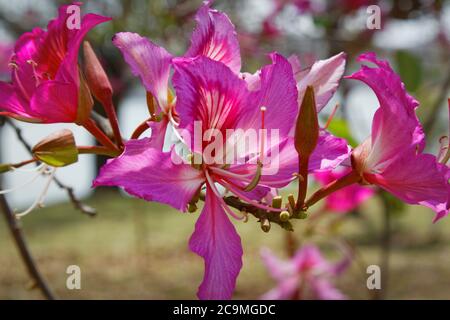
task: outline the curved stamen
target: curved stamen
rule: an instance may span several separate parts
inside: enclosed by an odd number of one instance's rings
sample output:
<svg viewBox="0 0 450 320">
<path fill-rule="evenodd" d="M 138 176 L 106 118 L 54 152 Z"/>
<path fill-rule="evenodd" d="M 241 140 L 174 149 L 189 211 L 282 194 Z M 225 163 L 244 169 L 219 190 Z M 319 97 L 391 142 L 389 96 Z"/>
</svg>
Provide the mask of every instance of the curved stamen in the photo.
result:
<svg viewBox="0 0 450 320">
<path fill-rule="evenodd" d="M 35 79 L 35 83 L 36 87 L 40 84 L 39 78 L 37 74 L 36 69 L 37 63 L 32 60 L 27 60 L 27 63 L 31 65 L 32 67 L 33 75 Z"/>
<path fill-rule="evenodd" d="M 43 166 L 37 167 L 39 169 L 36 171 L 36 175 L 35 175 L 29 180 L 21 185 L 9 189 L 1 190 L 0 191 L 0 195 L 2 195 L 10 193 L 18 190 L 34 182 L 46 169 L 46 165 L 44 164 Z M 20 169 L 16 169 L 14 170 L 18 170 Z"/>
<path fill-rule="evenodd" d="M 211 189 L 220 202 L 223 208 L 228 214 L 232 216 L 236 219 L 238 220 L 242 220 L 246 217 L 244 216 L 240 216 L 233 212 L 228 206 L 223 199 L 222 195 L 220 193 L 217 189 L 212 178 L 211 177 L 208 171 L 209 170 L 205 170 L 205 175 L 209 185 L 210 185 Z"/>
<path fill-rule="evenodd" d="M 49 173 L 49 177 L 45 185 L 43 190 L 39 196 L 31 206 L 26 210 L 20 213 L 15 213 L 15 217 L 17 218 L 21 218 L 26 215 L 33 211 L 36 208 L 42 206 L 49 189 L 52 181 L 53 181 L 54 175 L 56 171 L 56 168 L 53 168 Z"/>
<path fill-rule="evenodd" d="M 9 64 L 13 69 L 14 71 L 15 81 L 19 88 L 21 92 L 27 100 L 31 100 L 31 98 L 25 89 L 25 88 L 22 83 L 19 76 L 18 75 L 18 65 L 12 62 Z"/>
<path fill-rule="evenodd" d="M 280 212 L 284 210 L 285 209 L 279 209 L 268 206 L 261 203 L 256 202 L 256 201 L 249 198 L 244 194 L 240 191 L 224 180 L 220 179 L 218 182 L 228 189 L 237 196 L 250 204 L 263 210 L 275 212 Z"/>
</svg>

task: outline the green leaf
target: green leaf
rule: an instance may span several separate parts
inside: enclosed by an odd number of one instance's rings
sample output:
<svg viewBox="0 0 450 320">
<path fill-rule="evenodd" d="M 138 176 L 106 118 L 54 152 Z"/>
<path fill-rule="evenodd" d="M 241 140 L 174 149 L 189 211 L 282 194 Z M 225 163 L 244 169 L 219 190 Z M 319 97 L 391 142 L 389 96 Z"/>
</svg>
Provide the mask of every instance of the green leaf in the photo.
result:
<svg viewBox="0 0 450 320">
<path fill-rule="evenodd" d="M 344 138 L 348 143 L 351 147 L 356 147 L 358 144 L 352 136 L 350 130 L 346 121 L 342 119 L 334 118 L 329 125 L 327 129 L 330 132 L 334 135 L 338 137 Z"/>
<path fill-rule="evenodd" d="M 422 60 L 418 57 L 414 55 L 407 51 L 399 50 L 396 54 L 395 58 L 398 71 L 402 80 L 405 84 L 407 90 L 412 92 L 416 92 L 420 86 L 422 79 L 423 73 L 423 69 Z"/>
</svg>

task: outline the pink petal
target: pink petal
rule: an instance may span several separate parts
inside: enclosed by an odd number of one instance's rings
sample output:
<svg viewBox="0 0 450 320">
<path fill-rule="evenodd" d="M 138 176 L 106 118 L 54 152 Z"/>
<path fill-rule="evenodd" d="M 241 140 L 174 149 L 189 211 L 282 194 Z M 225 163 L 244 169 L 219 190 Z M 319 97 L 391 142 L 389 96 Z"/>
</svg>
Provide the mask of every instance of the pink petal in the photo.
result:
<svg viewBox="0 0 450 320">
<path fill-rule="evenodd" d="M 298 275 L 293 277 L 287 278 L 279 282 L 277 286 L 268 292 L 264 294 L 261 298 L 263 300 L 292 300 L 295 296 L 296 293 L 299 286 L 299 280 L 300 282 Z"/>
<path fill-rule="evenodd" d="M 280 260 L 270 249 L 266 248 L 261 248 L 260 255 L 262 260 L 265 266 L 269 272 L 272 278 L 278 281 L 281 281 L 289 277 L 292 277 L 296 272 L 296 266 L 292 262 Z"/>
<path fill-rule="evenodd" d="M 46 123 L 71 122 L 75 121 L 77 117 L 78 97 L 78 87 L 73 83 L 65 83 L 58 81 L 48 81 L 41 84 L 37 89 L 30 102 L 30 106 L 33 115 L 34 115 Z"/>
<path fill-rule="evenodd" d="M 218 200 L 208 186 L 204 208 L 196 224 L 194 233 L 193 233 L 189 242 L 189 246 L 191 250 L 203 258 L 205 262 L 205 272 L 203 281 L 200 286 L 198 292 L 199 299 L 231 299 L 236 284 L 236 280 L 242 266 L 242 257 L 243 253 L 242 248 L 241 241 L 232 224 L 220 204 Z"/>
<path fill-rule="evenodd" d="M 191 40 L 191 45 L 185 56 L 188 57 L 205 56 L 211 59 L 222 62 L 230 68 L 234 73 L 238 74 L 241 67 L 241 61 L 239 44 L 236 32 L 234 26 L 226 14 L 210 8 L 210 2 L 206 2 L 199 10 L 196 16 L 197 26 L 192 35 Z"/>
<path fill-rule="evenodd" d="M 198 57 L 194 59 L 174 59 L 174 67 L 176 71 L 173 77 L 173 82 L 177 95 L 177 111 L 181 118 L 180 128 L 186 129 L 191 135 L 192 146 L 194 146 L 194 121 L 201 121 L 202 131 L 204 133 L 209 129 L 217 129 L 223 132 L 225 138 L 226 137 L 225 130 L 235 128 L 237 122 L 240 118 L 244 109 L 249 107 L 247 103 L 248 97 L 248 92 L 245 82 L 241 79 L 223 64 L 205 57 Z M 194 150 L 200 153 L 201 150 Z"/>
<path fill-rule="evenodd" d="M 252 96 L 247 109 L 251 109 L 242 116 L 237 125 L 238 128 L 246 129 L 251 128 L 259 130 L 261 127 L 261 107 L 266 107 L 265 118 L 265 128 L 269 130 L 273 129 L 278 130 L 280 139 L 283 139 L 294 125 L 298 111 L 297 97 L 298 93 L 295 82 L 291 65 L 286 58 L 279 54 L 274 53 L 269 56 L 272 60 L 272 64 L 261 69 L 260 74 L 260 90 L 252 92 Z"/>
<path fill-rule="evenodd" d="M 335 288 L 329 280 L 323 277 L 318 276 L 311 281 L 310 282 L 311 286 L 314 294 L 317 299 L 324 300 L 344 300 L 348 298 L 343 294 L 336 288 Z"/>
<path fill-rule="evenodd" d="M 168 82 L 169 80 L 172 55 L 163 48 L 156 45 L 149 40 L 135 33 L 122 32 L 116 34 L 113 39 L 113 44 L 121 50 L 125 60 L 129 65 L 134 75 L 139 76 L 147 91 L 151 92 L 153 96 L 157 99 L 159 107 L 164 111 L 167 111 L 168 101 Z"/>
<path fill-rule="evenodd" d="M 372 127 L 372 150 L 366 162 L 366 166 L 370 169 L 377 170 L 382 170 L 386 166 L 399 154 L 399 150 L 404 150 L 408 148 L 419 148 L 419 153 L 423 150 L 425 142 L 423 130 L 415 113 L 418 103 L 415 99 L 406 92 L 404 85 L 401 81 L 400 77 L 394 72 L 386 61 L 377 60 L 375 53 L 367 53 L 359 57 L 359 61 L 367 61 L 376 64 L 377 68 L 370 68 L 362 65 L 361 70 L 348 77 L 350 79 L 356 79 L 364 82 L 371 87 L 377 96 L 380 104 L 380 107 L 375 114 Z"/>
<path fill-rule="evenodd" d="M 416 154 L 415 150 L 410 150 L 400 154 L 386 169 L 378 174 L 365 174 L 364 177 L 371 183 L 376 184 L 390 192 L 409 204 L 420 204 L 430 206 L 436 210 L 438 214 L 442 214 L 441 209 L 446 207 L 448 202 L 449 188 L 448 182 L 434 156 L 427 154 Z"/>
<path fill-rule="evenodd" d="M 24 121 L 39 122 L 40 120 L 36 118 L 34 114 L 31 113 L 28 107 L 28 102 L 23 99 L 22 96 L 18 95 L 17 94 L 14 87 L 10 84 L 5 82 L 0 82 L 0 112 L 4 115 L 10 116 Z"/>
<path fill-rule="evenodd" d="M 294 66 L 297 76 L 299 96 L 298 94 L 298 101 L 301 102 L 307 87 L 313 85 L 316 99 L 317 111 L 319 112 L 323 109 L 334 94 L 345 71 L 346 57 L 345 53 L 340 53 L 326 60 L 321 60 L 314 63 L 309 72 L 305 73 L 299 71 L 299 64 L 294 61 Z"/>
<path fill-rule="evenodd" d="M 156 122 L 152 121 L 148 122 L 148 125 L 151 129 L 151 131 L 152 147 L 159 150 L 163 150 L 163 148 L 165 140 L 166 132 L 168 129 L 168 121 L 167 117 L 163 117 L 162 121 Z"/>
<path fill-rule="evenodd" d="M 182 211 L 187 210 L 187 205 L 204 182 L 204 178 L 202 172 L 193 168 L 192 166 L 184 163 L 176 164 L 173 162 L 181 160 L 172 152 L 165 153 L 152 147 L 152 141 L 148 137 L 140 140 L 131 140 L 126 143 L 125 150 L 123 154 L 117 158 L 110 160 L 102 168 L 98 176 L 94 182 L 94 186 L 117 186 L 122 187 L 129 193 L 137 197 L 142 198 L 148 201 L 154 201 L 164 203 Z"/>
</svg>

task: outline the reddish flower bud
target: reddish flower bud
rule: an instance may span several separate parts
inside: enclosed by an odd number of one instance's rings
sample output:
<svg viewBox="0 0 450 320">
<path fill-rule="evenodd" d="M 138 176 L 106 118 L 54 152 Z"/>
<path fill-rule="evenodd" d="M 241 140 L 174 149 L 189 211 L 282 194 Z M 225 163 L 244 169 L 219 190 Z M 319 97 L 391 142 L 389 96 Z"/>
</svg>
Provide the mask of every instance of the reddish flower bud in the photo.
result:
<svg viewBox="0 0 450 320">
<path fill-rule="evenodd" d="M 315 99 L 313 86 L 308 86 L 307 88 L 302 102 L 297 120 L 295 134 L 295 145 L 296 149 L 300 156 L 304 158 L 310 156 L 314 150 L 316 148 L 319 136 L 319 127 L 318 118 Z"/>
<path fill-rule="evenodd" d="M 85 64 L 85 72 L 87 83 L 95 98 L 100 102 L 105 105 L 109 104 L 112 98 L 113 90 L 110 81 L 99 60 L 91 46 L 89 42 L 85 41 L 83 44 L 83 49 Z"/>
</svg>

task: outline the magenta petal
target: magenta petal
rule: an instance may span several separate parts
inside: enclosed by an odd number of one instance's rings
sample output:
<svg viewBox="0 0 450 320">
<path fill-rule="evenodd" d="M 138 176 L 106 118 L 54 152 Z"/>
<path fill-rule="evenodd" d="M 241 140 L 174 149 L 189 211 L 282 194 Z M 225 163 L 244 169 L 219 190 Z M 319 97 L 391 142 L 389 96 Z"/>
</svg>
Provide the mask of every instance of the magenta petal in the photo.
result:
<svg viewBox="0 0 450 320">
<path fill-rule="evenodd" d="M 245 82 L 241 79 L 223 64 L 205 57 L 198 57 L 194 59 L 180 58 L 174 59 L 174 67 L 176 71 L 173 77 L 173 82 L 177 96 L 177 111 L 181 118 L 180 127 L 189 131 L 191 135 L 193 145 L 194 134 L 193 133 L 195 121 L 201 121 L 202 130 L 204 134 L 208 129 L 214 129 L 223 130 L 236 127 L 236 123 L 239 119 L 243 110 L 247 108 L 248 92 Z"/>
<path fill-rule="evenodd" d="M 94 182 L 94 186 L 117 186 L 122 187 L 129 193 L 137 197 L 142 198 L 148 201 L 155 201 L 167 204 L 179 210 L 184 211 L 187 209 L 187 205 L 204 182 L 203 173 L 195 169 L 190 165 L 182 163 L 178 164 L 173 163 L 180 160 L 174 152 L 162 152 L 158 149 L 152 148 L 152 141 L 148 138 L 138 140 L 131 140 L 126 143 L 124 153 L 117 158 L 110 160 L 102 167 L 98 176 Z"/>
<path fill-rule="evenodd" d="M 336 137 L 329 133 L 325 130 L 320 130 L 319 140 L 315 150 L 312 154 L 309 161 L 309 172 L 328 170 L 333 169 L 340 165 L 344 161 L 350 157 L 351 149 L 348 145 L 345 139 Z"/>
<path fill-rule="evenodd" d="M 205 272 L 203 281 L 200 286 L 198 292 L 199 299 L 231 299 L 236 284 L 236 280 L 242 266 L 242 258 L 243 252 L 240 238 L 218 200 L 208 187 L 204 208 L 195 226 L 195 230 L 190 239 L 189 244 L 190 249 L 204 259 L 205 263 Z"/>
<path fill-rule="evenodd" d="M 15 89 L 10 83 L 0 82 L 0 112 L 6 115 L 11 116 L 17 118 L 21 120 L 33 122 L 39 122 L 39 119 L 36 118 L 35 115 L 30 114 L 28 107 L 28 102 L 24 101 L 22 97 L 17 95 Z"/>
<path fill-rule="evenodd" d="M 296 72 L 298 84 L 299 95 L 298 97 L 300 102 L 302 102 L 305 91 L 308 86 L 313 86 L 316 99 L 317 110 L 318 112 L 324 108 L 335 92 L 337 88 L 345 70 L 346 57 L 345 53 L 340 53 L 328 59 L 316 61 L 307 73 L 303 72 L 300 72 L 298 62 L 292 58 L 293 67 Z"/>
<path fill-rule="evenodd" d="M 415 99 L 406 92 L 405 87 L 400 78 L 392 69 L 387 61 L 377 60 L 375 53 L 368 53 L 360 56 L 358 61 L 367 61 L 375 64 L 377 68 L 371 68 L 363 65 L 360 70 L 346 78 L 360 80 L 370 86 L 377 96 L 380 106 L 374 117 L 372 128 L 372 151 L 367 161 L 367 166 L 374 169 L 380 170 L 387 165 L 399 154 L 398 150 L 404 150 L 410 147 L 414 148 L 418 147 L 420 153 L 423 150 L 425 143 L 423 130 L 415 113 L 418 103 Z M 401 126 L 398 125 L 401 120 Z"/>
<path fill-rule="evenodd" d="M 280 139 L 283 139 L 294 125 L 298 111 L 298 106 L 297 101 L 298 93 L 291 66 L 288 60 L 279 54 L 275 53 L 270 55 L 273 63 L 261 69 L 260 74 L 260 90 L 252 92 L 251 98 L 247 107 L 248 111 L 244 113 L 238 123 L 237 127 L 244 129 L 252 128 L 258 130 L 261 128 L 261 114 L 260 107 L 266 107 L 265 118 L 265 128 L 269 130 L 273 129 L 278 130 Z"/>
<path fill-rule="evenodd" d="M 163 48 L 156 45 L 149 40 L 135 33 L 126 32 L 122 32 L 115 35 L 113 39 L 113 44 L 121 50 L 125 60 L 129 65 L 134 75 L 139 76 L 147 91 L 151 92 L 153 96 L 157 99 L 160 108 L 167 111 L 168 99 L 168 85 L 172 55 Z"/>
<path fill-rule="evenodd" d="M 156 122 L 152 121 L 148 122 L 148 125 L 151 129 L 151 137 L 152 141 L 151 143 L 152 147 L 159 150 L 163 150 L 165 140 L 166 132 L 168 129 L 168 121 L 167 117 L 163 117 L 162 121 Z"/>
<path fill-rule="evenodd" d="M 416 155 L 415 150 L 410 150 L 403 153 L 380 174 L 369 174 L 365 175 L 366 179 L 371 183 L 376 184 L 390 192 L 409 204 L 422 204 L 434 208 L 438 214 L 443 214 L 439 208 L 446 208 L 448 201 L 449 187 L 448 182 L 434 156 L 427 154 L 420 154 Z"/>
<path fill-rule="evenodd" d="M 34 115 L 42 120 L 46 123 L 72 122 L 77 118 L 78 95 L 78 87 L 73 83 L 64 83 L 57 81 L 48 81 L 41 84 L 37 89 L 30 102 L 30 107 Z"/>
<path fill-rule="evenodd" d="M 211 59 L 222 62 L 230 68 L 234 73 L 238 74 L 241 68 L 241 61 L 239 44 L 236 32 L 234 26 L 226 14 L 210 8 L 210 3 L 208 2 L 199 9 L 196 16 L 197 26 L 192 35 L 191 40 L 191 45 L 185 56 L 188 57 L 205 56 Z"/>
</svg>

